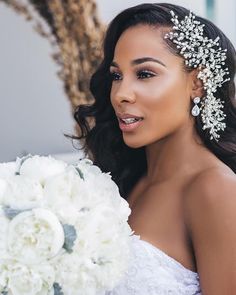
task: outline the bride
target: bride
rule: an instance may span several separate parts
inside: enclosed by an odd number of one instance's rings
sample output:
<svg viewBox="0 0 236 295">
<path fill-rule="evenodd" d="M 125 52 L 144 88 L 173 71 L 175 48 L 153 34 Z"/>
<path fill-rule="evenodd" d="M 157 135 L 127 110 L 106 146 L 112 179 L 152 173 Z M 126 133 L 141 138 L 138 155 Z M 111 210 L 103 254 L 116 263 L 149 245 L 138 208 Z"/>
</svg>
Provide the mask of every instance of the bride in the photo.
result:
<svg viewBox="0 0 236 295">
<path fill-rule="evenodd" d="M 85 140 L 84 149 L 94 161 L 105 172 L 110 171 L 120 190 L 121 195 L 127 200 L 132 210 L 129 220 L 129 224 L 139 238 L 134 239 L 133 246 L 135 258 L 125 277 L 116 288 L 108 293 L 121 295 L 130 294 L 144 295 L 155 294 L 179 294 L 234 295 L 236 288 L 236 111 L 234 76 L 235 72 L 235 49 L 227 37 L 210 21 L 190 13 L 183 7 L 170 4 L 142 4 L 125 10 L 115 17 L 107 30 L 104 42 L 104 59 L 91 79 L 90 89 L 95 99 L 93 104 L 79 106 L 74 115 L 82 131 L 79 138 Z M 91 118 L 94 123 L 91 127 Z"/>
</svg>

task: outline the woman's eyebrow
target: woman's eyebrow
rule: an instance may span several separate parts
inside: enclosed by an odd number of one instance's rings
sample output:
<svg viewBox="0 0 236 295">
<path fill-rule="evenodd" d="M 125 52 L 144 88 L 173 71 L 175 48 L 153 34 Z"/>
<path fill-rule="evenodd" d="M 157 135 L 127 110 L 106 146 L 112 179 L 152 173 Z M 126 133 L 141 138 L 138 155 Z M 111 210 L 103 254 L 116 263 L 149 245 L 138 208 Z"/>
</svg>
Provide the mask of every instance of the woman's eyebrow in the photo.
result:
<svg viewBox="0 0 236 295">
<path fill-rule="evenodd" d="M 131 65 L 138 65 L 142 63 L 150 61 L 158 63 L 165 67 L 167 66 L 164 63 L 157 59 L 150 57 L 142 57 L 144 58 L 139 58 L 131 61 Z M 111 66 L 117 67 L 117 68 L 119 67 L 117 63 L 113 61 L 111 64 Z"/>
</svg>

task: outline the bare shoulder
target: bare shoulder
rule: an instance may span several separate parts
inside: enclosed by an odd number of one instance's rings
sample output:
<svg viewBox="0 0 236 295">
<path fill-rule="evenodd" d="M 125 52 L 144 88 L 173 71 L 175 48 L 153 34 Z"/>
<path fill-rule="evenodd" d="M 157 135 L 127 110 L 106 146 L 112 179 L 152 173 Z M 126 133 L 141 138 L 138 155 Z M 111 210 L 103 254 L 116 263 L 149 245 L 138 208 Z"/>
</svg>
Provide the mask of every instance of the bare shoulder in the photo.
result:
<svg viewBox="0 0 236 295">
<path fill-rule="evenodd" d="M 203 292 L 210 295 L 227 294 L 234 294 L 236 287 L 236 195 L 236 175 L 231 169 L 227 169 L 223 167 L 210 168 L 198 174 L 188 185 L 184 194 L 184 205 L 185 219 L 193 245 L 197 267 Z"/>
<path fill-rule="evenodd" d="M 218 206 L 222 202 L 226 204 L 231 200 L 236 202 L 236 174 L 230 169 L 219 167 L 214 167 L 205 170 L 201 172 L 192 179 L 188 184 L 185 190 L 184 195 L 184 202 L 186 207 L 191 211 L 195 208 L 199 206 L 207 205 L 208 202 L 209 206 L 211 201 L 214 205 L 217 200 Z"/>
</svg>

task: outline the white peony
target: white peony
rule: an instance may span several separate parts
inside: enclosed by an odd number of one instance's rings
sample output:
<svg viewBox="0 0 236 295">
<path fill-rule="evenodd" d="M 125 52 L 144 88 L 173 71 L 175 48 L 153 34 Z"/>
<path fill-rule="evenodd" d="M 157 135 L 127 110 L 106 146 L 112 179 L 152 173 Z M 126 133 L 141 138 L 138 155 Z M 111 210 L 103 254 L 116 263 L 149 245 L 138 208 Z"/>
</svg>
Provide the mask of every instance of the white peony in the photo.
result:
<svg viewBox="0 0 236 295">
<path fill-rule="evenodd" d="M 19 261 L 26 264 L 34 264 L 39 263 L 52 257 L 58 254 L 62 247 L 64 243 L 64 232 L 62 226 L 57 217 L 53 213 L 45 209 L 38 208 L 20 213 L 13 218 L 9 224 L 7 245 L 9 254 L 14 257 Z"/>
<path fill-rule="evenodd" d="M 19 263 L 12 260 L 5 260 L 7 261 L 2 260 L 1 262 L 0 270 L 3 268 L 4 272 L 2 276 L 0 272 L 0 289 L 1 287 L 1 279 L 3 284 L 7 279 L 8 284 L 6 289 L 8 293 L 6 294 L 15 295 L 45 295 L 54 294 L 53 289 L 53 284 L 55 280 L 55 273 L 53 267 L 47 264 L 42 264 L 39 266 L 35 265 L 31 266 L 24 265 Z"/>
<path fill-rule="evenodd" d="M 34 179 L 44 185 L 46 179 L 60 173 L 64 172 L 67 165 L 64 161 L 57 160 L 50 156 L 47 157 L 43 156 L 38 156 L 36 155 L 24 161 L 20 169 L 20 174 Z"/>
<path fill-rule="evenodd" d="M 94 163 L 89 159 L 87 158 L 83 158 L 85 159 L 81 159 L 76 165 L 75 163 L 75 167 L 79 168 L 82 173 L 83 174 L 85 179 L 90 176 L 93 175 L 95 176 L 101 174 L 102 172 L 100 168 L 97 166 L 92 164 Z"/>
<path fill-rule="evenodd" d="M 5 287 L 7 286 L 8 280 L 8 274 L 7 261 L 2 260 L 0 256 L 0 294 L 4 294 L 3 291 L 5 291 Z"/>
<path fill-rule="evenodd" d="M 71 254 L 66 253 L 61 256 L 57 256 L 55 261 L 56 269 L 56 279 L 64 289 L 62 290 L 67 290 L 68 294 L 77 295 L 97 294 L 98 290 L 111 289 L 117 284 L 124 274 L 130 260 L 131 255 L 130 250 L 129 237 L 131 230 L 128 225 L 124 223 L 122 226 L 119 217 L 114 217 L 116 213 L 108 208 L 103 210 L 100 208 L 100 214 L 98 213 L 96 208 L 85 222 L 86 226 L 83 231 L 79 231 L 78 239 L 74 247 L 74 252 Z"/>
<path fill-rule="evenodd" d="M 86 186 L 84 180 L 81 179 L 78 174 L 74 168 L 69 168 L 64 172 L 46 180 L 44 189 L 45 197 L 48 207 L 53 209 L 63 222 L 63 223 L 67 223 L 74 224 L 78 216 L 78 213 L 80 209 L 86 206 L 87 202 L 90 192 L 90 187 Z"/>
<path fill-rule="evenodd" d="M 3 210 L 0 205 L 0 258 L 5 256 L 6 255 L 7 247 L 7 235 L 9 223 L 10 222 L 6 217 Z"/>
<path fill-rule="evenodd" d="M 53 209 L 60 217 L 64 222 L 68 222 L 74 224 L 79 215 L 87 211 L 91 210 L 100 204 L 109 204 L 115 207 L 119 209 L 120 203 L 120 198 L 112 205 L 112 201 L 111 198 L 107 198 L 106 193 L 99 193 L 100 189 L 96 187 L 96 193 L 90 188 L 94 187 L 94 183 L 86 179 L 84 180 L 80 178 L 78 172 L 72 167 L 68 167 L 65 172 L 55 176 L 46 180 L 44 189 L 45 195 L 45 199 L 47 202 L 49 207 Z"/>
<path fill-rule="evenodd" d="M 99 200 L 103 202 L 101 203 L 107 202 L 115 209 L 122 219 L 128 220 L 128 216 L 130 215 L 131 211 L 128 202 L 122 198 L 120 196 L 118 187 L 115 182 L 111 179 L 111 177 L 109 173 L 101 173 L 96 175 L 94 174 L 89 174 L 86 179 L 87 186 L 89 187 L 93 186 L 96 187 L 96 200 L 98 201 Z M 93 200 L 94 198 L 94 192 L 93 194 Z"/>
<path fill-rule="evenodd" d="M 38 206 L 42 203 L 43 199 L 43 189 L 40 183 L 34 180 L 21 175 L 16 175 L 6 181 L 7 185 L 6 185 L 4 193 L 2 197 L 2 203 L 6 206 L 8 206 L 15 209 L 25 209 L 32 208 Z"/>
<path fill-rule="evenodd" d="M 0 293 L 12 295 L 52 295 L 56 294 L 75 295 L 93 295 L 104 294 L 104 290 L 112 289 L 124 275 L 132 256 L 130 252 L 132 231 L 127 221 L 131 211 L 127 202 L 120 196 L 118 187 L 112 180 L 110 173 L 104 173 L 88 159 L 83 159 L 75 165 L 69 165 L 52 157 L 30 156 L 22 159 L 18 158 L 15 165 L 6 163 L 0 167 Z"/>
<path fill-rule="evenodd" d="M 2 204 L 4 194 L 6 190 L 7 184 L 6 180 L 0 178 L 0 204 Z"/>
<path fill-rule="evenodd" d="M 111 289 L 117 283 L 128 266 L 130 254 L 130 246 L 129 241 L 132 231 L 129 225 L 117 215 L 116 211 L 109 207 L 104 205 L 102 205 L 95 208 L 95 209 L 88 213 L 84 222 L 77 225 L 79 234 L 75 248 L 78 248 L 80 253 L 85 257 L 91 257 L 87 262 L 88 271 L 91 276 L 95 277 L 98 284 L 97 288 L 102 288 L 108 285 Z"/>
<path fill-rule="evenodd" d="M 55 262 L 55 268 L 56 280 L 60 285 L 65 292 L 65 294 L 74 295 L 94 295 L 98 294 L 98 285 L 96 281 L 89 271 L 86 265 L 90 265 L 90 267 L 95 267 L 95 266 L 88 257 L 79 252 L 74 254 L 74 252 L 71 254 L 66 253 L 58 258 Z"/>
<path fill-rule="evenodd" d="M 83 190 L 87 189 L 86 198 L 87 206 L 91 208 L 93 208 L 102 203 L 104 204 L 108 204 L 111 206 L 116 207 L 117 210 L 119 206 L 120 197 L 119 192 L 117 185 L 111 180 L 111 176 L 107 173 L 102 173 L 100 169 L 97 167 L 93 165 L 88 171 L 92 173 L 85 174 L 84 187 L 82 191 L 82 189 L 78 187 L 78 193 L 80 193 L 81 197 L 79 198 L 82 198 L 84 193 Z M 94 190 L 90 188 L 95 188 L 95 190 Z M 81 189 L 81 194 L 80 192 Z"/>
<path fill-rule="evenodd" d="M 83 218 L 78 219 L 78 224 L 77 222 L 76 227 L 80 233 L 78 237 L 78 242 L 82 241 L 83 245 L 87 245 L 85 246 L 92 249 L 96 249 L 97 247 L 96 243 L 103 245 L 103 243 L 108 243 L 112 241 L 117 239 L 117 237 L 128 237 L 131 235 L 132 231 L 128 223 L 120 218 L 115 209 L 110 207 L 105 204 L 101 204 L 92 210 L 88 212 L 83 221 Z"/>
<path fill-rule="evenodd" d="M 0 178 L 5 179 L 7 179 L 13 176 L 17 170 L 18 168 L 18 162 L 8 162 L 6 163 L 0 163 Z"/>
</svg>

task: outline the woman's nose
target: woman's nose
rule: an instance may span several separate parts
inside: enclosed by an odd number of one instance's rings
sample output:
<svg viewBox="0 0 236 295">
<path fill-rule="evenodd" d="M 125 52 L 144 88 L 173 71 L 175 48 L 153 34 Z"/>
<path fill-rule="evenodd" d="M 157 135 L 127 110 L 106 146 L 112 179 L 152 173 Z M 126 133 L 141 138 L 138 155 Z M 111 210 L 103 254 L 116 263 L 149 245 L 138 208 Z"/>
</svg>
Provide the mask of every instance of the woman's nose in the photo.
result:
<svg viewBox="0 0 236 295">
<path fill-rule="evenodd" d="M 120 81 L 119 85 L 115 94 L 115 98 L 116 102 L 120 104 L 121 103 L 126 102 L 130 103 L 134 103 L 136 100 L 134 92 L 132 89 L 131 83 L 127 83 L 127 82 L 123 80 L 121 81 Z"/>
</svg>

